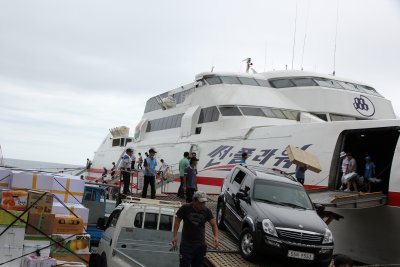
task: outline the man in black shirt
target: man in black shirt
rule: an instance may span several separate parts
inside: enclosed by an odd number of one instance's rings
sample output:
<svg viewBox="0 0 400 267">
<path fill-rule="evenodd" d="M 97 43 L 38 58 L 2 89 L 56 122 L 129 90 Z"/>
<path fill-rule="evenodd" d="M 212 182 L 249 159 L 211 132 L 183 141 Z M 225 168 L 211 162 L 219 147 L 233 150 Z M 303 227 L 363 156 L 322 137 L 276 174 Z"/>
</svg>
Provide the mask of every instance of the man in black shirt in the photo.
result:
<svg viewBox="0 0 400 267">
<path fill-rule="evenodd" d="M 208 222 L 211 224 L 214 237 L 213 243 L 214 247 L 218 247 L 219 243 L 218 230 L 216 221 L 210 209 L 206 208 L 207 197 L 206 193 L 202 191 L 197 191 L 193 196 L 193 202 L 182 206 L 177 212 L 177 216 L 174 227 L 172 244 L 177 247 L 177 235 L 182 219 L 183 221 L 183 227 L 180 248 L 180 267 L 203 267 L 204 256 L 206 255 L 205 228 L 205 223 Z"/>
</svg>

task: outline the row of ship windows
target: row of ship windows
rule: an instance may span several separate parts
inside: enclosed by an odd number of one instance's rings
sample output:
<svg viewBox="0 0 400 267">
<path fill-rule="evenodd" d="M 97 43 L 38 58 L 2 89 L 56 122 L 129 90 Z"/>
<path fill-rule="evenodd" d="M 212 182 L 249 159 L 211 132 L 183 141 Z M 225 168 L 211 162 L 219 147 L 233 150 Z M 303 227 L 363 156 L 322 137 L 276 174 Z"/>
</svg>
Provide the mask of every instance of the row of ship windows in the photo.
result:
<svg viewBox="0 0 400 267">
<path fill-rule="evenodd" d="M 198 124 L 213 122 L 218 121 L 220 116 L 254 116 L 284 119 L 295 120 L 299 120 L 299 115 L 300 111 L 265 107 L 228 106 L 213 106 L 211 107 L 201 109 L 198 121 Z M 181 127 L 182 114 L 178 114 L 149 121 L 147 125 L 146 132 L 150 132 Z M 361 119 L 356 117 L 333 114 L 324 114 L 326 113 L 316 114 L 313 113 L 313 115 L 325 121 L 328 121 L 328 115 L 331 121 L 335 121 L 356 120 Z"/>
<path fill-rule="evenodd" d="M 223 116 L 257 116 L 275 118 L 283 119 L 296 120 L 300 111 L 262 107 L 226 106 L 214 106 L 210 107 L 201 109 L 198 121 L 198 124 L 206 123 L 211 122 L 218 121 L 220 115 Z M 146 132 L 150 132 L 168 129 L 177 128 L 181 126 L 181 120 L 184 114 L 179 114 L 170 116 L 149 121 L 147 125 Z"/>
<path fill-rule="evenodd" d="M 327 79 L 318 77 L 311 77 L 307 78 L 296 78 L 274 79 L 269 81 L 274 88 L 283 88 L 311 86 L 317 86 L 326 87 L 345 90 L 349 90 L 380 96 L 380 94 L 373 88 L 368 86 L 362 85 L 346 82 L 334 80 Z"/>
</svg>

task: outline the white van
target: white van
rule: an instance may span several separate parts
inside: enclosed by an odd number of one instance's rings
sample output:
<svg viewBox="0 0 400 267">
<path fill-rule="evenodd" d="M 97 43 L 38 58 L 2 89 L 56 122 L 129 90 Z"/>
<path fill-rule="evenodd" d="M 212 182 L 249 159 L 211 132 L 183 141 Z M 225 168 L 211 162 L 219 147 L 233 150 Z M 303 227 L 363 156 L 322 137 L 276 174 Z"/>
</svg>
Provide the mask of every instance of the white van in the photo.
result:
<svg viewBox="0 0 400 267">
<path fill-rule="evenodd" d="M 171 243 L 176 212 L 180 207 L 182 202 L 172 201 L 155 200 L 129 197 L 121 204 L 114 209 L 106 223 L 105 220 L 99 220 L 98 227 L 105 230 L 99 244 L 96 266 L 107 267 L 140 266 L 157 266 L 162 262 L 164 266 L 179 267 L 179 255 L 178 251 L 171 251 Z M 180 235 L 181 229 L 178 230 Z"/>
</svg>

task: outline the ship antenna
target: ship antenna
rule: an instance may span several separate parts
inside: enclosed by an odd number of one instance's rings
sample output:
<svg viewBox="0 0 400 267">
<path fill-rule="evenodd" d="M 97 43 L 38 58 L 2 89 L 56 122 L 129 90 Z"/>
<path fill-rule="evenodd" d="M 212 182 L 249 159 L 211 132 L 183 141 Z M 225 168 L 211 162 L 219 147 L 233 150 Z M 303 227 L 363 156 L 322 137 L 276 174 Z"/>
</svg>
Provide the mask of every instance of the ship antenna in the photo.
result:
<svg viewBox="0 0 400 267">
<path fill-rule="evenodd" d="M 265 43 L 265 50 L 264 65 L 264 73 L 266 71 L 266 67 L 267 55 L 267 40 Z"/>
<path fill-rule="evenodd" d="M 297 1 L 296 3 L 296 10 L 294 30 L 294 39 L 293 43 L 292 56 L 292 71 L 293 69 L 293 65 L 295 53 L 295 46 L 296 38 L 297 22 Z"/>
<path fill-rule="evenodd" d="M 249 73 L 250 67 L 254 64 L 251 62 L 251 58 L 247 58 L 245 59 L 241 62 L 246 62 L 246 73 Z"/>
<path fill-rule="evenodd" d="M 336 62 L 336 55 L 337 39 L 337 35 L 338 23 L 339 5 L 339 1 L 337 1 L 337 6 L 336 27 L 335 35 L 334 50 L 334 54 L 333 71 L 333 76 L 335 76 Z"/>
<path fill-rule="evenodd" d="M 309 13 L 309 6 L 310 2 L 308 0 L 307 7 L 306 21 L 305 28 L 305 33 L 303 43 L 302 55 L 301 64 L 301 70 L 303 70 L 303 63 L 305 47 L 307 34 L 308 25 Z"/>
</svg>

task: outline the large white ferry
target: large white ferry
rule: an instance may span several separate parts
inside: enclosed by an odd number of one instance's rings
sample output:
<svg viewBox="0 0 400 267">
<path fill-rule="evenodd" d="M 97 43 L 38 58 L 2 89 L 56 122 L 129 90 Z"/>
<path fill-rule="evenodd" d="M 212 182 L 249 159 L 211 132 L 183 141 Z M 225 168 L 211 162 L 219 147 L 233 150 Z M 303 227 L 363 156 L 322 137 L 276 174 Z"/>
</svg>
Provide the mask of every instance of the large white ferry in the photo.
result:
<svg viewBox="0 0 400 267">
<path fill-rule="evenodd" d="M 340 160 L 339 155 L 341 151 L 351 152 L 358 163 L 358 172 L 362 175 L 364 171 L 364 159 L 368 154 L 376 166 L 377 177 L 383 180 L 382 188 L 386 198 L 379 207 L 360 209 L 329 208 L 345 218 L 330 224 L 335 237 L 336 253 L 344 253 L 359 261 L 371 263 L 400 263 L 400 254 L 397 246 L 400 242 L 400 231 L 398 226 L 400 221 L 400 147 L 398 143 L 400 121 L 395 115 L 391 102 L 383 97 L 379 92 L 367 84 L 333 76 L 303 71 L 274 71 L 257 74 L 241 73 L 206 72 L 198 74 L 193 82 L 150 98 L 147 102 L 143 116 L 137 125 L 133 136 L 129 136 L 128 129 L 123 127 L 113 129 L 106 137 L 95 154 L 92 167 L 87 174 L 88 179 L 99 178 L 104 166 L 109 169 L 112 162 L 118 162 L 126 147 L 133 147 L 136 157 L 153 146 L 157 151 L 157 159 L 163 159 L 170 165 L 176 165 L 185 151 L 196 152 L 199 159 L 198 170 L 198 188 L 211 193 L 217 193 L 228 170 L 240 161 L 242 152 L 249 153 L 248 164 L 280 169 L 293 174 L 295 167 L 289 160 L 285 148 L 289 145 L 295 145 L 318 156 L 323 170 L 319 174 L 306 171 L 305 186 L 309 188 L 325 188 L 336 191 L 340 184 Z"/>
</svg>

